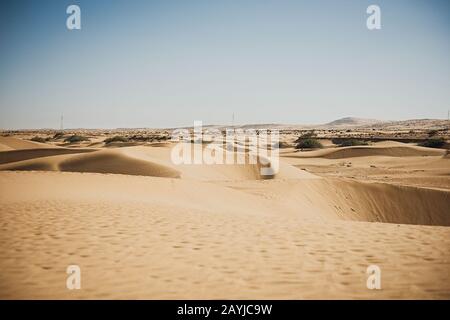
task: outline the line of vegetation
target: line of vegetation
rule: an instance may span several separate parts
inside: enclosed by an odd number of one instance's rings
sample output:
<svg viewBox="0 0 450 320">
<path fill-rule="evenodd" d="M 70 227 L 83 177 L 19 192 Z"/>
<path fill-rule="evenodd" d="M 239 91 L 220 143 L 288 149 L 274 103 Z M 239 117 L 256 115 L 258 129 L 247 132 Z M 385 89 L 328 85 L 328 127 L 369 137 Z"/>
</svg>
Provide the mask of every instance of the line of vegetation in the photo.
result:
<svg viewBox="0 0 450 320">
<path fill-rule="evenodd" d="M 168 140 L 170 137 L 167 135 L 134 135 L 130 137 L 129 136 L 129 140 L 143 142 L 152 142 L 157 141 L 159 142 Z"/>
<path fill-rule="evenodd" d="M 442 148 L 445 144 L 445 139 L 443 138 L 430 138 L 423 141 L 418 144 L 420 146 L 432 148 Z"/>
<path fill-rule="evenodd" d="M 295 141 L 296 145 L 295 148 L 300 150 L 307 149 L 316 149 L 323 148 L 323 146 L 321 142 L 317 139 L 314 130 L 311 131 L 306 133 L 302 135 Z"/>
<path fill-rule="evenodd" d="M 313 138 L 306 138 L 308 139 L 304 139 L 297 143 L 295 148 L 298 149 L 316 149 L 323 148 L 323 146 L 321 142 L 317 139 Z"/>
<path fill-rule="evenodd" d="M 30 141 L 42 143 L 46 143 L 47 140 L 48 142 L 48 137 L 47 139 L 42 137 L 36 136 L 32 138 L 31 137 Z"/>
<path fill-rule="evenodd" d="M 106 144 L 109 144 L 115 142 L 127 142 L 130 140 L 126 137 L 122 136 L 114 136 L 109 138 L 108 138 L 104 140 L 105 145 Z"/>
<path fill-rule="evenodd" d="M 81 142 L 85 141 L 89 141 L 89 138 L 79 135 L 73 135 L 64 139 L 64 142 L 73 143 Z"/>
<path fill-rule="evenodd" d="M 367 141 L 351 138 L 334 138 L 330 141 L 332 141 L 332 143 L 341 147 L 354 146 L 368 145 L 368 143 Z"/>
</svg>

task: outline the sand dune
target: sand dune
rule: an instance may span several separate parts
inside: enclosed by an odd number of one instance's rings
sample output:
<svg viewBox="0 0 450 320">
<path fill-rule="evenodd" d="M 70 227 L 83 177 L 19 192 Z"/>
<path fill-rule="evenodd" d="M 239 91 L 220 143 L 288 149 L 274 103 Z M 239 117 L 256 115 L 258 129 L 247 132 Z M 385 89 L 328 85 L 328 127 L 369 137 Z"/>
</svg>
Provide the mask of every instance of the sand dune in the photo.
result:
<svg viewBox="0 0 450 320">
<path fill-rule="evenodd" d="M 337 159 L 357 157 L 378 156 L 403 157 L 416 156 L 441 156 L 445 154 L 445 150 L 422 147 L 397 143 L 392 146 L 375 145 L 371 146 L 359 146 L 336 148 L 331 148 L 313 151 L 298 152 L 287 154 L 283 154 L 283 156 L 288 157 L 315 158 Z"/>
<path fill-rule="evenodd" d="M 0 151 L 7 150 L 27 149 L 46 148 L 50 148 L 47 144 L 15 138 L 13 137 L 8 137 L 0 136 Z"/>
<path fill-rule="evenodd" d="M 79 148 L 75 149 L 61 148 L 39 148 L 37 149 L 32 149 L 12 150 L 0 152 L 0 165 L 3 164 L 16 162 L 31 159 L 36 159 L 36 158 L 53 156 L 67 154 L 76 154 L 81 153 L 92 152 L 96 149 L 85 149 Z"/>
<path fill-rule="evenodd" d="M 261 179 L 259 164 L 211 165 L 174 165 L 170 159 L 171 145 L 137 146 L 97 149 L 37 148 L 0 151 L 6 162 L 0 165 L 0 258 L 0 298 L 153 298 L 226 299 L 373 298 L 450 298 L 450 213 L 450 191 L 401 185 L 394 178 L 399 175 L 422 179 L 450 179 L 448 161 L 441 151 L 398 143 L 384 142 L 368 147 L 333 148 L 310 152 L 286 152 L 280 160 L 280 171 L 271 179 Z M 82 290 L 69 291 L 65 288 L 66 266 L 76 264 L 82 268 Z M 382 268 L 382 290 L 366 290 L 366 267 L 375 263 Z M 369 182 L 382 175 L 396 183 Z M 12 139 L 6 148 L 21 146 Z M 336 177 L 332 173 L 340 174 L 349 170 L 349 176 Z"/>
<path fill-rule="evenodd" d="M 180 173 L 171 168 L 158 164 L 127 156 L 118 151 L 100 150 L 102 151 L 88 150 L 95 151 L 88 154 L 82 154 L 78 153 L 73 155 L 57 155 L 46 157 L 42 156 L 34 159 L 22 161 L 18 161 L 8 164 L 0 165 L 0 170 L 29 170 L 52 171 L 84 172 L 118 174 L 139 175 L 149 176 L 168 177 L 178 178 Z M 66 149 L 55 149 L 60 150 L 68 151 Z M 72 149 L 75 151 L 80 149 Z"/>
<path fill-rule="evenodd" d="M 228 183 L 227 186 L 259 196 L 263 199 L 271 199 L 277 202 L 278 210 L 286 214 L 291 213 L 295 215 L 303 214 L 307 217 L 326 218 L 360 221 L 409 224 L 450 226 L 450 217 L 448 210 L 450 203 L 450 193 L 446 191 L 392 185 L 377 183 L 367 183 L 337 179 L 306 179 L 304 180 L 273 180 L 262 185 L 255 182 Z"/>
<path fill-rule="evenodd" d="M 333 159 L 326 158 L 296 157 L 289 153 L 287 158 L 282 155 L 284 161 L 298 168 L 304 169 L 310 172 L 323 177 L 328 177 L 343 178 L 367 182 L 381 182 L 395 185 L 412 186 L 423 188 L 430 188 L 450 191 L 450 166 L 447 158 L 441 155 L 433 156 L 416 156 L 402 157 L 380 156 L 367 156 Z"/>
<path fill-rule="evenodd" d="M 259 197 L 257 201 L 276 198 L 279 203 L 275 206 L 286 213 L 299 211 L 299 205 L 317 217 L 329 217 L 347 220 L 428 225 L 450 225 L 450 217 L 447 213 L 450 202 L 449 193 L 445 191 L 422 189 L 374 183 L 363 183 L 338 179 L 325 179 L 287 163 L 281 160 L 279 172 L 273 177 L 275 181 L 262 185 L 258 180 L 262 179 L 260 172 L 261 166 L 257 164 L 211 165 L 200 165 L 190 164 L 174 165 L 170 158 L 171 148 L 138 146 L 95 151 L 87 153 L 54 155 L 0 165 L 0 170 L 43 171 L 53 171 L 134 175 L 184 179 L 202 181 L 219 182 L 223 185 L 252 194 L 254 190 Z M 441 162 L 448 161 L 437 156 L 433 162 L 422 163 L 422 157 L 410 158 L 417 159 L 414 163 L 414 168 L 430 168 L 442 166 Z M 273 204 L 266 203 L 264 207 L 273 207 Z M 404 159 L 397 166 L 405 166 Z M 390 168 L 397 168 L 391 162 Z M 323 161 L 333 161 L 326 158 Z M 246 185 L 251 186 L 247 191 Z M 36 149 L 22 151 L 35 151 Z M 54 149 L 59 151 L 67 149 Z"/>
<path fill-rule="evenodd" d="M 170 177 L 175 178 L 179 177 L 179 172 L 169 167 L 136 158 L 129 157 L 116 151 L 100 151 L 90 154 L 73 156 L 59 163 L 60 171 L 82 172 L 107 173 L 150 176 L 165 177 Z"/>
<path fill-rule="evenodd" d="M 158 163 L 162 165 L 168 166 L 180 171 L 181 177 L 186 179 L 207 180 L 254 180 L 267 178 L 286 179 L 315 179 L 320 178 L 307 172 L 298 169 L 286 163 L 281 162 L 278 171 L 273 177 L 265 177 L 261 176 L 261 164 L 250 164 L 247 156 L 246 160 L 246 164 L 235 164 L 231 165 L 227 164 L 200 165 L 192 164 L 186 164 L 174 165 L 171 160 L 170 156 L 171 152 L 171 148 L 163 147 L 134 147 L 132 148 L 122 148 L 121 150 L 124 154 L 144 160 Z"/>
</svg>

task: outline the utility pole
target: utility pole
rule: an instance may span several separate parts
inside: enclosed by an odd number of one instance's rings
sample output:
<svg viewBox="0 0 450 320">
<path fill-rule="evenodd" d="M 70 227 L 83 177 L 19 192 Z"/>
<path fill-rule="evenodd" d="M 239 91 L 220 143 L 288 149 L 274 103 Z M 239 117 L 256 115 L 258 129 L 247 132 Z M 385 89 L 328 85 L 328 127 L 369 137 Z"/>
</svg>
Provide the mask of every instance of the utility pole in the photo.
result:
<svg viewBox="0 0 450 320">
<path fill-rule="evenodd" d="M 234 127 L 234 124 L 235 116 L 233 111 L 232 116 L 232 127 Z"/>
<path fill-rule="evenodd" d="M 450 129 L 450 109 L 448 109 L 447 116 L 447 123 L 448 121 L 447 125 L 447 129 Z M 449 152 L 449 150 L 446 151 Z"/>
<path fill-rule="evenodd" d="M 61 114 L 60 123 L 60 130 L 63 131 L 63 114 Z"/>
</svg>

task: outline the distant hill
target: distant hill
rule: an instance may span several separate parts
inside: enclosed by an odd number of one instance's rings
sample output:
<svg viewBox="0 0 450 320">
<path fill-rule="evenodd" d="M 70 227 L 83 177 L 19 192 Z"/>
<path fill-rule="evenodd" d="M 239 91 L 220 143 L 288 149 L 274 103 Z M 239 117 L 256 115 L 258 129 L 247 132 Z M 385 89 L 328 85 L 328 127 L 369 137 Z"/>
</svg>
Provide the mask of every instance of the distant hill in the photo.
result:
<svg viewBox="0 0 450 320">
<path fill-rule="evenodd" d="M 381 123 L 384 121 L 374 119 L 370 119 L 351 117 L 343 117 L 345 118 L 338 119 L 328 123 L 327 123 L 321 126 L 326 127 L 341 127 L 360 126 L 369 126 Z"/>
</svg>

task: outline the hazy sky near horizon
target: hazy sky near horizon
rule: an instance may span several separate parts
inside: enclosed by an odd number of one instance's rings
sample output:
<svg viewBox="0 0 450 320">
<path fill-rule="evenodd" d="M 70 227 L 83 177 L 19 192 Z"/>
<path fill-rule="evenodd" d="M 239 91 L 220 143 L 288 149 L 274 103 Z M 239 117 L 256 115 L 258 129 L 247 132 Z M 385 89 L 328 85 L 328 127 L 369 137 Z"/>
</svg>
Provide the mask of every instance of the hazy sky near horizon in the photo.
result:
<svg viewBox="0 0 450 320">
<path fill-rule="evenodd" d="M 282 123 L 299 124 L 322 123 L 346 116 L 394 120 L 417 118 L 446 118 L 450 103 L 450 1 L 442 0 L 345 0 L 291 1 L 237 0 L 133 1 L 73 0 L 35 1 L 12 0 L 2 3 L 0 14 L 0 128 L 58 128 L 61 114 L 66 128 L 169 127 L 192 125 L 194 120 L 201 120 L 206 124 L 228 124 L 235 113 L 235 123 Z M 66 7 L 75 3 L 81 7 L 81 30 L 66 29 Z M 366 26 L 367 7 L 372 4 L 380 5 L 382 30 L 369 31 Z"/>
</svg>

